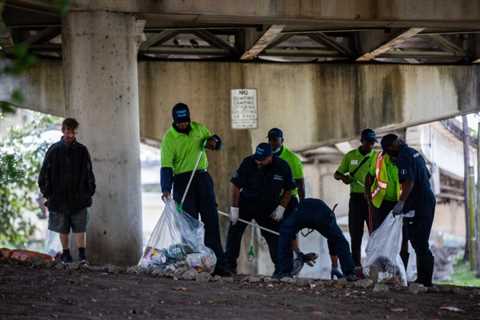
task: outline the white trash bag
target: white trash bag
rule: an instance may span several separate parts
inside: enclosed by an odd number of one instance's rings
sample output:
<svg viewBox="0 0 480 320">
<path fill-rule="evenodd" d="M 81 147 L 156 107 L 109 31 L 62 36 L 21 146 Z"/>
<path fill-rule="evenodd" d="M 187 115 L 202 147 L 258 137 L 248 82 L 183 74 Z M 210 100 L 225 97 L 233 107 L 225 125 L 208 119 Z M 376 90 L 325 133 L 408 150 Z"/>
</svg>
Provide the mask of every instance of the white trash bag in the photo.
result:
<svg viewBox="0 0 480 320">
<path fill-rule="evenodd" d="M 213 251 L 204 245 L 204 226 L 202 222 L 194 218 L 187 213 L 177 211 L 176 204 L 173 200 L 169 200 L 166 204 L 164 210 L 151 235 L 139 264 L 142 268 L 154 268 L 159 269 L 164 272 L 174 271 L 181 268 L 186 269 L 193 269 L 199 272 L 207 272 L 211 273 L 214 271 L 217 259 Z"/>
<path fill-rule="evenodd" d="M 60 256 L 62 252 L 62 247 L 59 233 L 49 230 L 47 230 L 47 234 L 45 243 L 45 247 L 44 251 L 49 255 L 54 258 L 60 258 Z"/>
<path fill-rule="evenodd" d="M 390 212 L 379 228 L 372 233 L 369 238 L 366 249 L 366 260 L 364 264 L 364 270 L 367 275 L 375 281 L 391 282 L 407 286 L 407 281 L 406 272 L 400 254 L 402 239 L 403 216 L 401 215 L 395 217 Z"/>
</svg>

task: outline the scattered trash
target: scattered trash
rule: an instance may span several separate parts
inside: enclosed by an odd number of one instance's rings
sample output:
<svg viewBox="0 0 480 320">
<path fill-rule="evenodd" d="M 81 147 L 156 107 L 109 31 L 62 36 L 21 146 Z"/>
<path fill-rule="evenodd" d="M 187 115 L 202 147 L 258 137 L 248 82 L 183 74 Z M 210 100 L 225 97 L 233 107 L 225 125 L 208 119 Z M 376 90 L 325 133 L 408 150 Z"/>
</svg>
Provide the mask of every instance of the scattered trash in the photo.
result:
<svg viewBox="0 0 480 320">
<path fill-rule="evenodd" d="M 387 285 L 379 283 L 375 284 L 375 285 L 373 289 L 373 292 L 379 293 L 382 292 L 387 292 L 389 291 L 389 287 Z"/>
<path fill-rule="evenodd" d="M 49 255 L 33 251 L 20 249 L 14 249 L 16 250 L 11 250 L 8 259 L 24 262 L 29 262 L 37 264 L 46 264 L 54 260 L 53 259 L 53 258 Z"/>
<path fill-rule="evenodd" d="M 428 288 L 427 288 L 421 284 L 415 283 L 411 283 L 408 288 L 409 292 L 416 295 L 420 293 L 424 293 L 428 291 Z"/>
<path fill-rule="evenodd" d="M 461 313 L 466 312 L 462 309 L 458 308 L 454 306 L 443 306 L 439 308 L 442 310 L 454 312 Z"/>
</svg>

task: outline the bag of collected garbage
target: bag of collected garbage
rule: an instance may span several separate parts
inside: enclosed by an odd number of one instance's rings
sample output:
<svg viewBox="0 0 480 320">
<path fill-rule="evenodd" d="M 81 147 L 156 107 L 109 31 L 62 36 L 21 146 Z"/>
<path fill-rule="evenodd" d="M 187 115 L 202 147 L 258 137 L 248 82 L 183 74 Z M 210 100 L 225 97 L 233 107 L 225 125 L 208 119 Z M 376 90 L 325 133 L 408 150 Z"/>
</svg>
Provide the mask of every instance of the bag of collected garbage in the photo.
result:
<svg viewBox="0 0 480 320">
<path fill-rule="evenodd" d="M 62 246 L 60 240 L 60 238 L 58 233 L 50 230 L 47 230 L 47 237 L 45 245 L 45 252 L 49 255 L 54 258 L 60 258 L 61 252 L 62 254 Z"/>
<path fill-rule="evenodd" d="M 365 273 L 375 281 L 393 282 L 397 284 L 407 285 L 407 281 L 406 272 L 400 254 L 402 239 L 403 216 L 396 216 L 395 218 L 391 212 L 379 227 L 370 235 L 366 249 L 366 260 L 364 264 Z"/>
<path fill-rule="evenodd" d="M 166 204 L 164 210 L 151 235 L 139 264 L 143 268 L 155 268 L 165 272 L 174 271 L 181 268 L 194 269 L 199 272 L 213 272 L 216 264 L 216 257 L 213 251 L 204 245 L 204 226 L 202 222 L 194 218 L 187 213 L 179 212 L 174 201 L 169 199 Z"/>
</svg>

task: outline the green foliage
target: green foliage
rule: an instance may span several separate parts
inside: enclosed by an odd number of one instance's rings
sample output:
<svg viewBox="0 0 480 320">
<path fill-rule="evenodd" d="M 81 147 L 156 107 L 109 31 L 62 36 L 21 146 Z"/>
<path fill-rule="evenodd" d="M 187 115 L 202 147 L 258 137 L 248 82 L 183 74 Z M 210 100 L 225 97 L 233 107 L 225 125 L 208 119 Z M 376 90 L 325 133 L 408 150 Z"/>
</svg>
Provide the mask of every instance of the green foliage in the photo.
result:
<svg viewBox="0 0 480 320">
<path fill-rule="evenodd" d="M 63 16 L 67 14 L 69 10 L 70 6 L 70 0 L 55 0 L 55 5 L 57 8 L 60 15 Z"/>
<path fill-rule="evenodd" d="M 11 58 L 7 59 L 4 52 L 0 51 L 0 62 L 3 61 L 7 62 L 3 68 L 0 68 L 0 78 L 5 75 L 12 76 L 20 76 L 38 61 L 37 57 L 29 51 L 28 45 L 20 43 L 21 44 L 15 44 L 10 50 Z M 21 106 L 24 102 L 24 98 L 20 90 L 16 89 L 11 94 L 10 99 L 6 100 L 0 100 L 0 120 L 3 113 L 15 113 L 15 107 Z M 70 7 L 70 0 L 54 0 L 54 4 L 61 16 L 66 15 Z M 8 29 L 3 21 L 2 15 L 5 2 L 4 0 L 0 0 L 0 36 L 9 33 Z"/>
<path fill-rule="evenodd" d="M 41 164 L 48 145 L 39 141 L 38 138 L 43 131 L 54 124 L 59 122 L 58 118 L 50 116 L 43 116 L 20 129 L 11 129 L 7 137 L 0 144 L 0 246 L 8 245 L 9 246 L 20 247 L 25 246 L 29 238 L 33 233 L 35 229 L 31 222 L 24 217 L 26 213 L 38 209 L 34 200 L 38 193 L 37 180 Z"/>
<path fill-rule="evenodd" d="M 480 278 L 475 277 L 475 272 L 471 270 L 468 262 L 464 262 L 460 257 L 454 267 L 454 272 L 450 281 L 443 281 L 439 283 L 443 284 L 447 284 L 461 286 L 471 286 L 480 287 Z"/>
</svg>

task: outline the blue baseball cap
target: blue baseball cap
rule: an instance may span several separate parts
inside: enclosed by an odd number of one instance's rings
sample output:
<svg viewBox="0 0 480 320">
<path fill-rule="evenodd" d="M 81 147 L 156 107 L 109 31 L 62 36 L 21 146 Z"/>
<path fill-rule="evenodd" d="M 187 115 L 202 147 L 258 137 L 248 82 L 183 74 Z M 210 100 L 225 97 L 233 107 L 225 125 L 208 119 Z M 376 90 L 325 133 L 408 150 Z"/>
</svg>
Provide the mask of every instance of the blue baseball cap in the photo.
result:
<svg viewBox="0 0 480 320">
<path fill-rule="evenodd" d="M 369 128 L 365 129 L 361 132 L 361 141 L 372 142 L 377 142 L 377 139 L 375 131 Z"/>
<path fill-rule="evenodd" d="M 257 147 L 254 155 L 254 159 L 257 160 L 261 161 L 270 156 L 272 156 L 272 149 L 270 144 L 268 143 L 260 143 Z"/>
<path fill-rule="evenodd" d="M 175 123 L 190 122 L 190 114 L 189 109 L 187 105 L 183 103 L 176 103 L 172 110 L 172 116 Z"/>
<path fill-rule="evenodd" d="M 269 130 L 268 134 L 268 138 L 269 140 L 278 139 L 283 139 L 283 133 L 281 129 L 277 128 L 273 128 Z"/>
</svg>

